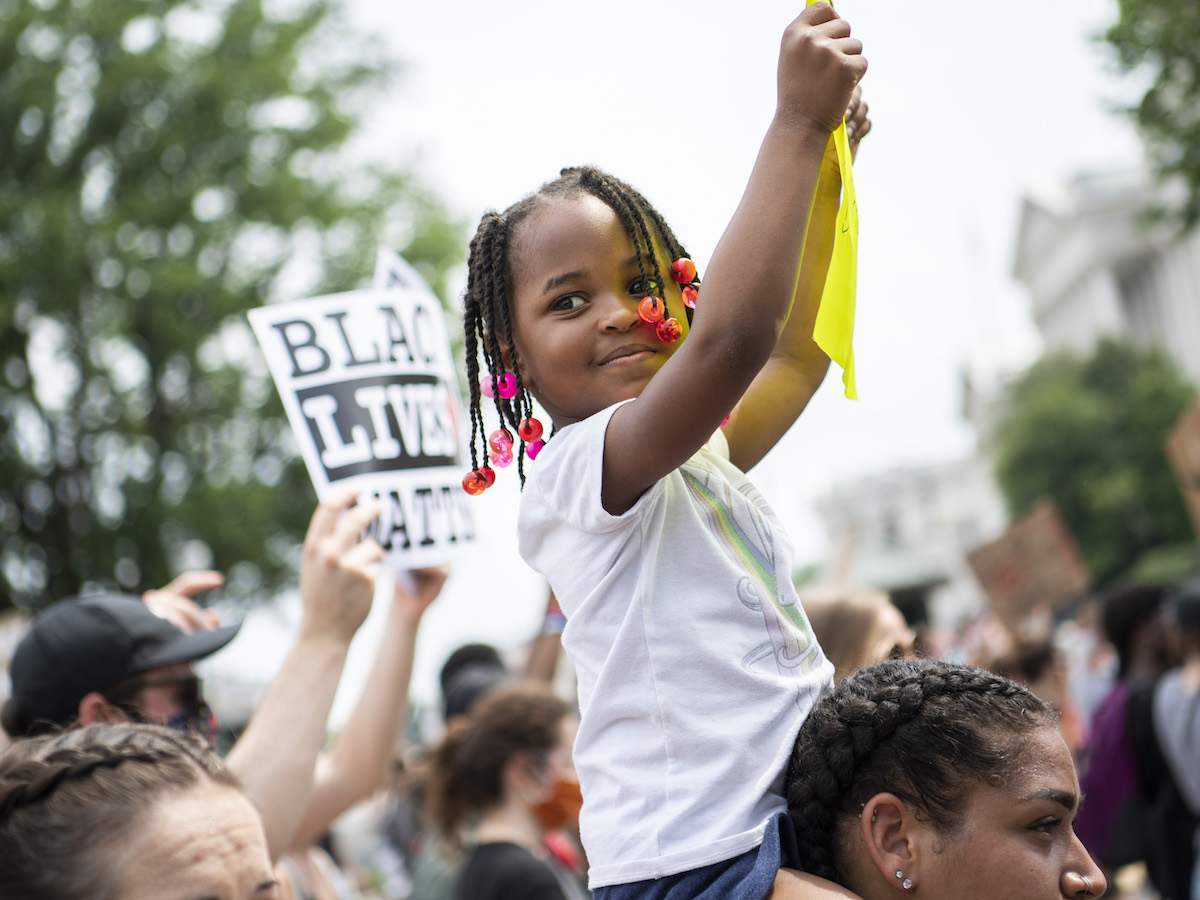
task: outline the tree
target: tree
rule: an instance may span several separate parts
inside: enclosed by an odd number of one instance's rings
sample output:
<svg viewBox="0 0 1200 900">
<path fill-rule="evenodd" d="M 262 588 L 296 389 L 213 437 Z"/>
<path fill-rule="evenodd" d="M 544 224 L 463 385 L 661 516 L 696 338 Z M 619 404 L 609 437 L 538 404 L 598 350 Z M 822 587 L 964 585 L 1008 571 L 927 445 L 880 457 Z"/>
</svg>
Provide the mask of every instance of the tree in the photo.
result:
<svg viewBox="0 0 1200 900">
<path fill-rule="evenodd" d="M 0 574 L 9 594 L 0 604 L 36 605 L 94 585 L 135 591 L 162 584 L 184 565 L 215 565 L 229 575 L 228 590 L 243 597 L 270 588 L 292 573 L 295 551 L 316 500 L 243 314 L 266 301 L 352 288 L 369 275 L 380 242 L 396 247 L 444 294 L 446 272 L 461 259 L 463 228 L 399 166 L 352 161 L 347 152 L 370 98 L 396 71 L 371 42 L 347 34 L 325 0 L 289 4 L 259 0 L 0 0 L 0 417 Z"/>
<path fill-rule="evenodd" d="M 1025 512 L 1041 497 L 1053 498 L 1096 578 L 1101 584 L 1124 572 L 1148 549 L 1192 540 L 1189 521 L 1163 449 L 1164 436 L 1191 400 L 1193 390 L 1164 355 L 1105 339 L 1088 359 L 1057 353 L 1039 361 L 1005 389 L 993 437 L 997 479 L 1014 516 Z"/>
<path fill-rule="evenodd" d="M 1200 52 L 1200 6 L 1192 0 L 1119 0 L 1119 19 L 1105 34 L 1106 41 L 1115 48 L 1120 65 L 1127 71 L 1141 71 L 1152 82 L 1138 105 L 1131 110 L 1145 140 L 1157 173 L 1164 179 L 1179 177 L 1186 187 L 1186 196 L 1175 211 L 1186 229 L 1200 221 Z"/>
</svg>

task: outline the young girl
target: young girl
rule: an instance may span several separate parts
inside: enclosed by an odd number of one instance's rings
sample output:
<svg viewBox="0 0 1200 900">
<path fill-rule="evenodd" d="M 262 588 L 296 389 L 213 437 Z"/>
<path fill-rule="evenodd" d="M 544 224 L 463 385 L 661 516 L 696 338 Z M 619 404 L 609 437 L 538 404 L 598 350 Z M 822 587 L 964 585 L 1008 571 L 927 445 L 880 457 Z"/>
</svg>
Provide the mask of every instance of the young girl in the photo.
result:
<svg viewBox="0 0 1200 900">
<path fill-rule="evenodd" d="M 515 429 L 518 459 L 537 456 L 522 498 L 518 527 L 520 552 L 549 580 L 568 619 L 562 641 L 577 668 L 582 719 L 574 752 L 584 797 L 581 829 L 596 897 L 765 897 L 781 862 L 782 775 L 794 734 L 831 675 L 790 584 L 792 551 L 777 519 L 744 475 L 786 432 L 818 386 L 829 363 L 811 337 L 831 250 L 839 186 L 830 135 L 842 119 L 866 64 L 847 24 L 824 2 L 807 8 L 784 34 L 779 63 L 777 108 L 743 197 L 696 296 L 696 271 L 664 219 L 631 186 L 591 168 L 571 169 L 501 214 L 486 214 L 472 243 L 464 305 L 468 378 L 472 386 L 472 466 L 463 487 L 478 494 L 512 458 Z M 475 436 L 484 436 L 480 389 L 493 399 L 505 425 L 488 438 L 490 465 L 477 456 Z M 555 433 L 544 449 L 530 394 L 550 416 Z M 866 133 L 864 110 L 851 111 L 853 138 Z M 682 311 L 695 300 L 694 323 Z M 479 386 L 479 355 L 487 369 Z"/>
</svg>

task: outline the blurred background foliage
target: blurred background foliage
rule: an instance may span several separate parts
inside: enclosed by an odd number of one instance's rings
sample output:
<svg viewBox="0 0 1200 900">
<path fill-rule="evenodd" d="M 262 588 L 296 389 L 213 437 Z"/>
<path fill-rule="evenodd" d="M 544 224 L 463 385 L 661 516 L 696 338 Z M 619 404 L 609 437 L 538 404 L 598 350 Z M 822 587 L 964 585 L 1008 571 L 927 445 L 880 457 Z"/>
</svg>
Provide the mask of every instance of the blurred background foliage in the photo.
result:
<svg viewBox="0 0 1200 900">
<path fill-rule="evenodd" d="M 1137 124 L 1156 173 L 1165 180 L 1177 179 L 1185 187 L 1182 195 L 1168 212 L 1186 229 L 1200 223 L 1200 5 L 1193 0 L 1118 0 L 1118 20 L 1106 32 L 1105 39 L 1115 49 L 1119 65 L 1128 72 L 1136 72 L 1147 80 L 1147 88 L 1135 107 L 1129 110 Z"/>
<path fill-rule="evenodd" d="M 379 165 L 351 152 L 380 90 L 394 87 L 397 67 L 370 38 L 349 32 L 328 2 L 273 3 L 256 0 L 0 0 L 0 519 L 0 605 L 38 606 L 84 589 L 106 587 L 135 592 L 161 585 L 184 568 L 214 567 L 226 573 L 230 599 L 258 598 L 288 578 L 316 499 L 246 321 L 245 310 L 270 301 L 352 289 L 369 280 L 380 244 L 400 251 L 444 298 L 447 275 L 462 260 L 465 230 L 400 162 Z"/>
<path fill-rule="evenodd" d="M 1160 559 L 1167 548 L 1177 548 L 1188 567 L 1195 562 L 1195 538 L 1163 446 L 1166 435 L 1194 396 L 1194 389 L 1161 352 L 1106 339 L 1087 357 L 1062 353 L 1045 356 L 1007 386 L 993 432 L 996 477 L 1013 516 L 1025 513 L 1042 497 L 1052 497 L 1076 540 L 1097 584 L 1136 574 L 1139 563 L 1153 551 Z"/>
</svg>

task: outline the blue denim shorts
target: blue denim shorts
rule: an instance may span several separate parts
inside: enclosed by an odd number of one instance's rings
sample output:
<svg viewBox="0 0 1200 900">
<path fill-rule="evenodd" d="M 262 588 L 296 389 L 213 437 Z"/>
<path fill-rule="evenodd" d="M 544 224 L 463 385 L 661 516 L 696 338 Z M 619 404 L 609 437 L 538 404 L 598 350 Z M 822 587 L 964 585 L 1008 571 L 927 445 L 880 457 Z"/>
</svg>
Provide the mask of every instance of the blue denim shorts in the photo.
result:
<svg viewBox="0 0 1200 900">
<path fill-rule="evenodd" d="M 772 889 L 777 872 L 781 866 L 799 868 L 794 827 L 786 813 L 779 812 L 767 823 L 762 844 L 734 858 L 700 868 L 655 879 L 601 887 L 594 889 L 594 900 L 765 900 Z"/>
</svg>

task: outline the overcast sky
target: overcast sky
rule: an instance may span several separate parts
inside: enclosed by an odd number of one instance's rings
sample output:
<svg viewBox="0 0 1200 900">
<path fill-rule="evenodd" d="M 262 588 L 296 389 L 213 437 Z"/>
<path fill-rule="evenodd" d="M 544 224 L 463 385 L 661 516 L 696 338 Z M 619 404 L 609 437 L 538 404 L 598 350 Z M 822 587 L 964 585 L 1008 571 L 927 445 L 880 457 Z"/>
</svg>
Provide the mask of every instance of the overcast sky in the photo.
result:
<svg viewBox="0 0 1200 900">
<path fill-rule="evenodd" d="M 984 372 L 1018 368 L 1038 352 L 1024 293 L 1009 275 L 1020 206 L 1026 191 L 1086 172 L 1134 167 L 1141 151 L 1130 124 L 1112 109 L 1134 93 L 1095 38 L 1116 16 L 1116 0 L 1074 0 L 1039 5 L 848 0 L 837 5 L 864 43 L 870 67 L 863 86 L 875 128 L 862 145 L 855 171 L 860 223 L 856 348 L 859 402 L 845 400 L 834 372 L 796 427 L 755 473 L 756 481 L 792 529 L 800 561 L 818 558 L 826 550 L 811 513 L 811 500 L 836 482 L 900 465 L 958 458 L 971 452 L 972 436 L 959 414 L 961 374 L 965 365 Z M 472 225 L 485 209 L 505 207 L 568 165 L 594 163 L 635 184 L 665 214 L 702 271 L 742 192 L 774 103 L 774 73 L 780 36 L 799 4 L 609 0 L 603 4 L 537 1 L 429 3 L 350 1 L 356 20 L 390 44 L 407 68 L 388 100 L 373 114 L 372 151 L 412 160 L 425 179 Z M 417 691 L 427 693 L 440 660 L 461 641 L 487 638 L 503 645 L 525 639 L 536 625 L 542 588 L 516 557 L 511 518 L 516 493 L 509 484 L 479 498 L 485 540 L 429 615 L 418 657 Z"/>
</svg>

